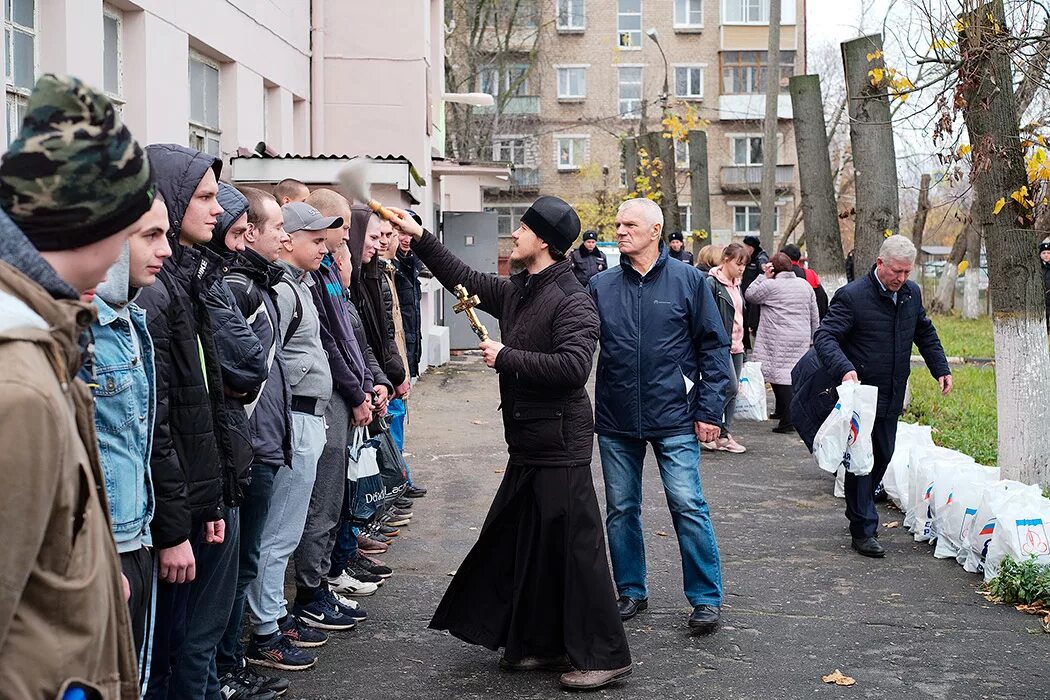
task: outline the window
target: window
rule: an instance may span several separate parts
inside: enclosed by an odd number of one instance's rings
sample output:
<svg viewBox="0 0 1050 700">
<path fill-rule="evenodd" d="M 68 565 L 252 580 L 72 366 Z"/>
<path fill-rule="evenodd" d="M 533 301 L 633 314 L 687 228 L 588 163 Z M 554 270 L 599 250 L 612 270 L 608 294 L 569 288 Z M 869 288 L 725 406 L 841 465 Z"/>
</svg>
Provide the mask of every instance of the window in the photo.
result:
<svg viewBox="0 0 1050 700">
<path fill-rule="evenodd" d="M 676 66 L 674 69 L 674 88 L 676 97 L 687 100 L 698 100 L 703 98 L 703 93 L 704 67 L 700 66 Z"/>
<path fill-rule="evenodd" d="M 639 66 L 619 66 L 618 71 L 618 107 L 621 118 L 640 118 L 642 95 L 642 74 L 643 68 Z"/>
<path fill-rule="evenodd" d="M 479 70 L 479 91 L 497 97 L 504 94 L 509 94 L 513 96 L 528 96 L 529 83 L 528 76 L 530 66 L 526 64 L 511 64 L 502 67 L 491 65 Z"/>
<path fill-rule="evenodd" d="M 482 12 L 494 23 L 489 26 L 506 27 L 512 23 L 517 27 L 534 28 L 538 27 L 538 9 L 536 0 L 497 0 L 490 9 L 483 9 Z"/>
<path fill-rule="evenodd" d="M 689 149 L 687 140 L 674 140 L 674 157 L 676 169 L 689 169 Z"/>
<path fill-rule="evenodd" d="M 525 138 L 517 137 L 497 136 L 493 142 L 493 160 L 499 162 L 509 162 L 516 166 L 525 166 L 526 144 Z"/>
<path fill-rule="evenodd" d="M 769 24 L 769 0 L 723 0 L 723 11 L 722 16 L 724 24 Z M 781 22 L 785 25 L 794 25 L 796 21 L 796 9 L 794 0 L 789 0 L 781 4 Z"/>
<path fill-rule="evenodd" d="M 557 95 L 559 100 L 583 100 L 586 95 L 586 66 L 561 66 L 556 68 L 557 72 Z"/>
<path fill-rule="evenodd" d="M 761 165 L 763 161 L 762 154 L 762 144 L 763 138 L 760 136 L 740 136 L 731 138 L 732 161 L 734 165 L 744 166 Z"/>
<path fill-rule="evenodd" d="M 721 53 L 723 82 L 722 94 L 762 94 L 765 89 L 767 51 L 727 51 Z M 781 88 L 785 90 L 787 79 L 794 74 L 795 51 L 779 51 Z"/>
<path fill-rule="evenodd" d="M 633 50 L 640 50 L 642 42 L 642 21 L 641 6 L 642 0 L 618 0 L 618 15 L 617 20 L 618 42 L 620 49 Z"/>
<path fill-rule="evenodd" d="M 585 27 L 585 0 L 558 0 L 557 7 L 558 11 L 557 18 L 557 29 L 560 31 L 582 31 Z"/>
<path fill-rule="evenodd" d="M 497 214 L 498 230 L 498 236 L 503 237 L 510 236 L 517 228 L 521 218 L 530 207 L 529 205 L 493 205 L 483 209 L 488 212 L 493 212 Z"/>
<path fill-rule="evenodd" d="M 216 63 L 195 52 L 191 52 L 189 62 L 190 116 L 190 129 L 189 146 L 213 155 L 219 155 L 221 130 L 219 128 L 219 68 Z"/>
<path fill-rule="evenodd" d="M 103 25 L 104 32 L 103 39 L 103 87 L 104 91 L 119 112 L 123 104 L 123 57 L 122 53 L 123 25 L 122 13 L 108 6 L 104 6 Z"/>
<path fill-rule="evenodd" d="M 702 0 L 675 0 L 674 7 L 674 28 L 699 28 L 703 26 L 703 21 Z"/>
<path fill-rule="evenodd" d="M 6 129 L 9 143 L 19 131 L 28 103 L 28 97 L 34 86 L 36 78 L 36 35 L 37 25 L 36 4 L 35 0 L 5 0 L 4 29 L 4 45 L 6 61 Z"/>
<path fill-rule="evenodd" d="M 691 212 L 691 205 L 679 205 L 679 220 L 682 227 L 682 231 L 688 232 L 692 231 Z"/>
<path fill-rule="evenodd" d="M 578 170 L 585 164 L 588 136 L 556 136 L 555 141 L 557 166 L 559 170 Z"/>
<path fill-rule="evenodd" d="M 761 210 L 759 206 L 755 205 L 737 205 L 733 207 L 734 211 L 734 233 L 743 235 L 758 234 L 760 229 Z M 779 208 L 775 208 L 774 213 L 774 232 L 778 231 L 779 225 Z"/>
</svg>

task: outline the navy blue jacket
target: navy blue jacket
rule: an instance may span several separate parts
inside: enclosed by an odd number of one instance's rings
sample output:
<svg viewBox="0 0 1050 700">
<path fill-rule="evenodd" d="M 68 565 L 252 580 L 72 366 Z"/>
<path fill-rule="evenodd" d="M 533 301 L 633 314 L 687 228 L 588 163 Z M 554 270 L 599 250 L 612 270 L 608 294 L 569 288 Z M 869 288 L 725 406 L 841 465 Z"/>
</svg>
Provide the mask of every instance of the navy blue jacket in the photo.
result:
<svg viewBox="0 0 1050 700">
<path fill-rule="evenodd" d="M 651 439 L 693 434 L 695 421 L 722 426 L 726 392 L 733 372 L 729 354 L 730 340 L 713 297 L 705 281 L 706 273 L 670 257 L 662 243 L 658 260 L 644 277 L 631 267 L 629 259 L 623 255 L 619 266 L 593 276 L 588 286 L 601 318 L 600 349 L 596 389 L 596 431 L 599 435 Z"/>
<path fill-rule="evenodd" d="M 897 295 L 897 304 L 893 302 L 892 293 L 882 289 L 873 269 L 868 274 L 839 289 L 813 338 L 814 347 L 796 366 L 792 375 L 795 394 L 792 404 L 792 418 L 800 434 L 809 446 L 834 403 L 834 390 L 847 372 L 856 371 L 861 383 L 876 386 L 879 392 L 876 416 L 880 418 L 895 417 L 902 413 L 908 378 L 910 373 L 912 344 L 917 346 L 934 378 L 950 374 L 950 369 L 936 331 L 923 306 L 919 287 L 912 281 L 906 282 Z"/>
</svg>

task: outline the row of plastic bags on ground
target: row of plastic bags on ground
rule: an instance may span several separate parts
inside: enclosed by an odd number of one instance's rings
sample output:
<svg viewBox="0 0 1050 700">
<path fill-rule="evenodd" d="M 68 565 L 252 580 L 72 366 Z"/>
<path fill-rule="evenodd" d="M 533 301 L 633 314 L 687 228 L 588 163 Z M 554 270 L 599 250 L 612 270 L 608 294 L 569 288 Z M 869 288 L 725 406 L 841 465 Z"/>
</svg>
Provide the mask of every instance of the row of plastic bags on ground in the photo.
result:
<svg viewBox="0 0 1050 700">
<path fill-rule="evenodd" d="M 1000 469 L 977 464 L 970 456 L 933 444 L 930 427 L 899 422 L 895 451 L 883 480 L 883 485 L 891 501 L 906 514 L 903 524 L 917 541 L 935 544 L 934 557 L 953 558 L 969 572 L 984 573 L 985 580 L 993 579 L 1006 555 L 1020 562 L 1035 554 L 1041 563 L 1050 565 L 1050 541 L 1046 525 L 1050 522 L 1050 500 L 1044 497 L 1039 486 L 1000 478 Z"/>
</svg>

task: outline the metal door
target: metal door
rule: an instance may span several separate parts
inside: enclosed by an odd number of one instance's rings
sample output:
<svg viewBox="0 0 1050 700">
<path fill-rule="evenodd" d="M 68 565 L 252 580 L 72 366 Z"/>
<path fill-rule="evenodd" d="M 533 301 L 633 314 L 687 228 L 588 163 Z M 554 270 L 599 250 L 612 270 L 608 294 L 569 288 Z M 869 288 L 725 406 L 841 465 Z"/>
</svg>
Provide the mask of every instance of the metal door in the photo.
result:
<svg viewBox="0 0 1050 700">
<path fill-rule="evenodd" d="M 443 242 L 451 251 L 472 268 L 480 272 L 496 275 L 498 271 L 498 215 L 491 212 L 451 212 L 445 211 L 442 220 Z M 449 327 L 450 349 L 477 349 L 479 342 L 463 313 L 454 313 L 453 307 L 456 302 L 455 295 L 444 289 L 443 300 L 444 324 Z M 489 314 L 476 310 L 479 318 L 488 330 L 491 338 L 499 340 L 498 322 Z M 477 291 L 468 288 L 471 295 Z"/>
</svg>

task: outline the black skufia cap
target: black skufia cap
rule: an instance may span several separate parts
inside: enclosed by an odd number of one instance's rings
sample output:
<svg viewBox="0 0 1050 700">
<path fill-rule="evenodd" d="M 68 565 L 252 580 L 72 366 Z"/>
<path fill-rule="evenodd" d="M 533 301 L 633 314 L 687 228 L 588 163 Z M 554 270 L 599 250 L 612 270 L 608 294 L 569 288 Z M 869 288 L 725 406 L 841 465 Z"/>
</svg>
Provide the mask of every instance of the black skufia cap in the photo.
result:
<svg viewBox="0 0 1050 700">
<path fill-rule="evenodd" d="M 568 203 L 559 198 L 551 196 L 542 196 L 534 202 L 521 218 L 522 222 L 528 226 L 536 235 L 551 246 L 563 252 L 568 251 L 580 235 L 581 225 L 578 215 Z"/>
</svg>

